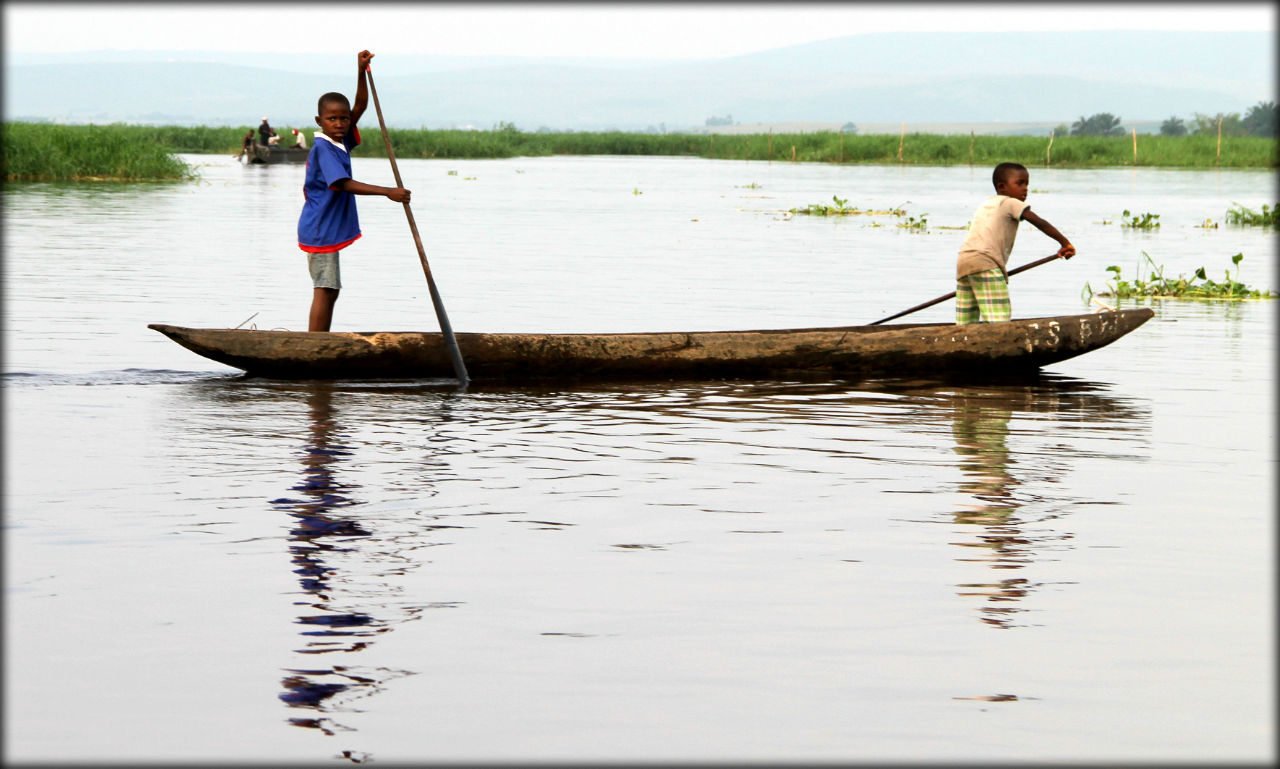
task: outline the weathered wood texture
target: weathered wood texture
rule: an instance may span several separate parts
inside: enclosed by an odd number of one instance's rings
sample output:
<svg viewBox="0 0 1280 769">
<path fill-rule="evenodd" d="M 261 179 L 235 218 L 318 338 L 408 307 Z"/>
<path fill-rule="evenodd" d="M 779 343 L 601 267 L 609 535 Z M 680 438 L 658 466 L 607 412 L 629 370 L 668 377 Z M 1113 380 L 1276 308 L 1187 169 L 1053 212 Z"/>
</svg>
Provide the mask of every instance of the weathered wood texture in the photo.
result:
<svg viewBox="0 0 1280 769">
<path fill-rule="evenodd" d="M 473 380 L 513 380 L 575 378 L 636 379 L 722 377 L 770 377 L 798 373 L 848 377 L 898 376 L 907 374 L 1008 373 L 1034 370 L 1110 344 L 1152 318 L 1152 309 L 1142 308 L 1121 311 L 957 326 L 952 324 L 910 324 L 754 331 L 573 334 L 456 333 L 457 342 Z M 454 372 L 440 332 L 305 332 L 187 328 L 151 323 L 151 327 L 198 354 L 255 375 L 291 379 L 450 378 Z"/>
</svg>

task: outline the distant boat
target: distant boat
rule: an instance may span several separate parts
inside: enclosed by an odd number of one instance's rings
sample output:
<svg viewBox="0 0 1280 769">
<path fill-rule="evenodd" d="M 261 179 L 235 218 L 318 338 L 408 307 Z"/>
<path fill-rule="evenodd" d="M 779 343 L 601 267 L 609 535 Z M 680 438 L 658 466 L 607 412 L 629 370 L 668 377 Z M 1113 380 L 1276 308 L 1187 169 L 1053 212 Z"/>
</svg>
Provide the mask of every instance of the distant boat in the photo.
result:
<svg viewBox="0 0 1280 769">
<path fill-rule="evenodd" d="M 245 149 L 239 157 L 244 164 L 252 164 L 303 163 L 308 159 L 309 149 L 296 147 L 267 146 L 254 141 L 251 147 Z"/>
<path fill-rule="evenodd" d="M 1146 322 L 1155 313 L 1148 307 L 1120 311 L 970 324 L 901 324 L 774 330 L 629 333 L 456 333 L 458 347 L 472 380 L 511 382 L 556 379 L 614 379 L 762 378 L 795 375 L 859 378 L 893 377 L 902 375 L 991 377 L 1028 372 L 1108 345 Z M 226 329 L 196 329 L 151 323 L 152 328 L 195 353 L 254 375 L 284 379 L 454 378 L 454 370 L 441 332 L 308 332 Z"/>
</svg>

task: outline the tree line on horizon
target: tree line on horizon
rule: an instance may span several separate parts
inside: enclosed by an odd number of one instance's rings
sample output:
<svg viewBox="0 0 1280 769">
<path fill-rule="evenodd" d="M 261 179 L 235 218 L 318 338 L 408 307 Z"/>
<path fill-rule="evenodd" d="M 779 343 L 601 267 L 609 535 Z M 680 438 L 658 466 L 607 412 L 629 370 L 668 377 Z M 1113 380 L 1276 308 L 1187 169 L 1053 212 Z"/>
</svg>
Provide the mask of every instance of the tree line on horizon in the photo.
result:
<svg viewBox="0 0 1280 769">
<path fill-rule="evenodd" d="M 1167 136 L 1202 135 L 1217 135 L 1220 126 L 1222 136 L 1243 136 L 1276 137 L 1278 109 L 1276 103 L 1263 101 L 1251 107 L 1243 117 L 1238 113 L 1221 113 L 1211 116 L 1195 112 L 1190 123 L 1174 115 L 1162 122 L 1159 134 Z M 1078 136 L 1119 136 L 1127 132 L 1120 125 L 1121 118 L 1110 113 L 1104 112 L 1081 118 L 1069 127 L 1064 124 L 1054 129 L 1055 134 Z"/>
</svg>

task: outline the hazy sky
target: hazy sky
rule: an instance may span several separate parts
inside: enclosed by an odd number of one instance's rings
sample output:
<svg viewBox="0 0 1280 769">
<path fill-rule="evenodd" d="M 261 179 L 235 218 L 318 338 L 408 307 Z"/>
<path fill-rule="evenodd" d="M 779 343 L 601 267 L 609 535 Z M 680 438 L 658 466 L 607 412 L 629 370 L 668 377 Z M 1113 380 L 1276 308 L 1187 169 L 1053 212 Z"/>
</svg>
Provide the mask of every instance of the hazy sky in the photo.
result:
<svg viewBox="0 0 1280 769">
<path fill-rule="evenodd" d="M 317 3 L 204 4 L 4 2 L 4 43 L 7 61 L 19 60 L 22 52 L 109 50 L 187 50 L 276 52 L 281 53 L 346 52 L 367 48 L 377 54 L 491 54 L 641 58 L 717 58 L 852 34 L 895 31 L 982 30 L 1002 31 L 1099 29 L 1276 30 L 1276 11 L 1272 2 L 1226 3 L 941 3 L 682 3 L 636 4 L 606 3 L 350 4 L 324 1 Z"/>
</svg>

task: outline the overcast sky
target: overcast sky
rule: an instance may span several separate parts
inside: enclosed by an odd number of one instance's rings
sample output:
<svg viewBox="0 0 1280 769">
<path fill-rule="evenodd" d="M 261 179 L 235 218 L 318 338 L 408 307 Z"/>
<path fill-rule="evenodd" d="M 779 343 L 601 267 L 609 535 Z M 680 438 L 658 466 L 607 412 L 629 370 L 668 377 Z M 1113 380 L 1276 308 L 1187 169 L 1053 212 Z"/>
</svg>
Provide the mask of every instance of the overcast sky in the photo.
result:
<svg viewBox="0 0 1280 769">
<path fill-rule="evenodd" d="M 1101 29 L 1276 30 L 1274 3 L 947 3 L 683 3 L 635 4 L 607 3 L 350 4 L 325 1 L 317 3 L 202 4 L 4 2 L 4 42 L 6 59 L 12 62 L 24 52 L 163 50 L 248 51 L 287 53 L 347 52 L 367 48 L 377 54 L 491 54 L 639 58 L 718 58 L 847 35 L 892 31 L 1053 30 Z"/>
</svg>

